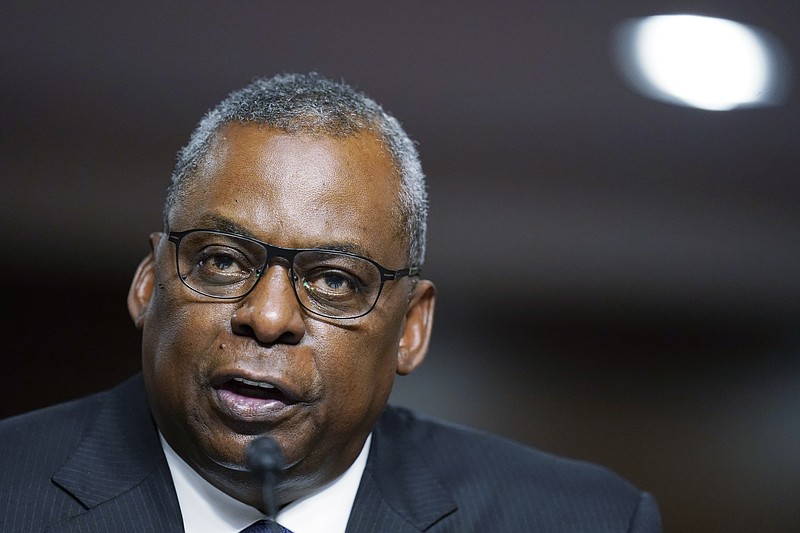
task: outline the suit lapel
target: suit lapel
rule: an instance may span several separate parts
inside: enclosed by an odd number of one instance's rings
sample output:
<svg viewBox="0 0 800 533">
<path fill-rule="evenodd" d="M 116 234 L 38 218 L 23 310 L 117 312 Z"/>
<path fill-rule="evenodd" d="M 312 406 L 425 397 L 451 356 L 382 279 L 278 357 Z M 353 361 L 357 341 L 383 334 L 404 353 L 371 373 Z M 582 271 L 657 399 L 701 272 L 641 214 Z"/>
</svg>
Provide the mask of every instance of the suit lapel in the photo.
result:
<svg viewBox="0 0 800 533">
<path fill-rule="evenodd" d="M 457 505 L 444 486 L 432 472 L 430 466 L 421 459 L 416 451 L 425 444 L 417 442 L 410 428 L 406 427 L 405 421 L 392 407 L 387 407 L 374 431 L 367 467 L 362 478 L 348 525 L 346 533 L 389 532 L 412 532 L 425 531 L 437 522 L 457 509 Z"/>
<path fill-rule="evenodd" d="M 168 467 L 159 443 L 158 435 L 148 408 L 141 376 L 137 376 L 111 392 L 109 400 L 99 415 L 94 425 L 70 459 L 52 478 L 55 483 L 74 497 L 86 508 L 85 512 L 57 525 L 52 531 L 183 531 L 181 515 Z"/>
<path fill-rule="evenodd" d="M 148 408 L 141 376 L 137 376 L 112 392 L 108 402 L 101 412 L 95 424 L 70 459 L 53 477 L 53 482 L 69 493 L 85 507 L 86 511 L 48 529 L 52 532 L 103 531 L 132 531 L 183 532 L 182 517 L 169 470 Z M 407 424 L 403 416 L 388 406 L 374 431 L 369 458 L 361 481 L 348 524 L 347 533 L 371 533 L 375 531 L 401 533 L 425 531 L 446 516 L 458 510 L 455 501 L 417 451 L 425 445 Z"/>
</svg>

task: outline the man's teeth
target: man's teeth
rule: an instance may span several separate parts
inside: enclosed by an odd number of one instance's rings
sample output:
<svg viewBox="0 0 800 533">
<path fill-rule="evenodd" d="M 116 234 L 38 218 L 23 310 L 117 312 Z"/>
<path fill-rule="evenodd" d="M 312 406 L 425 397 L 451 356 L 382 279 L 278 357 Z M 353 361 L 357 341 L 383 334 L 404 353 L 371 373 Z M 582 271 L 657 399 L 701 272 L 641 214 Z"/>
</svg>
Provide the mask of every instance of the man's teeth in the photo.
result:
<svg viewBox="0 0 800 533">
<path fill-rule="evenodd" d="M 275 386 L 265 382 L 261 382 L 253 381 L 243 378 L 238 377 L 233 379 L 234 381 L 247 385 L 261 388 L 266 389 L 275 389 Z"/>
</svg>

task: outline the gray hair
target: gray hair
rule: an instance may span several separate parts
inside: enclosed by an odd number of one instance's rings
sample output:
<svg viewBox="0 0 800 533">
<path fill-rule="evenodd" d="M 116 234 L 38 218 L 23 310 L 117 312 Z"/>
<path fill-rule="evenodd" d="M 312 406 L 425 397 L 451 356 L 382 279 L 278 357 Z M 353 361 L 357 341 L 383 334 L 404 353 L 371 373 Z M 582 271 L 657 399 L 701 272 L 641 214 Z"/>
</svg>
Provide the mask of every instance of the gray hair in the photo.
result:
<svg viewBox="0 0 800 533">
<path fill-rule="evenodd" d="M 193 176 L 207 154 L 217 133 L 228 123 L 247 123 L 262 124 L 281 129 L 290 134 L 300 133 L 323 134 L 342 138 L 364 131 L 374 131 L 391 156 L 401 182 L 399 194 L 400 228 L 409 248 L 409 258 L 412 265 L 420 265 L 424 262 L 427 218 L 427 195 L 424 176 L 416 147 L 397 120 L 372 99 L 344 83 L 334 82 L 315 73 L 303 74 L 287 74 L 257 79 L 243 89 L 234 92 L 206 114 L 192 133 L 188 144 L 178 152 L 176 165 L 172 175 L 164 209 L 164 225 L 168 228 L 168 213 L 187 191 Z"/>
</svg>

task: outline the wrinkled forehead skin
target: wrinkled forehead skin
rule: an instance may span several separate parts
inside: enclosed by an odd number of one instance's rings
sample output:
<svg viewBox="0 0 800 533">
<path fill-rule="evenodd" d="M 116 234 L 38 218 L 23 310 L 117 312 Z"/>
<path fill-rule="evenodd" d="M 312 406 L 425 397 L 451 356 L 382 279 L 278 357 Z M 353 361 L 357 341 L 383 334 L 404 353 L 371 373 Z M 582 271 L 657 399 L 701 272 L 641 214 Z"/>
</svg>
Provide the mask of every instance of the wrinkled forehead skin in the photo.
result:
<svg viewBox="0 0 800 533">
<path fill-rule="evenodd" d="M 186 219 L 197 212 L 202 202 L 210 193 L 236 195 L 237 209 L 251 213 L 251 221 L 271 217 L 283 225 L 281 233 L 303 232 L 301 227 L 289 227 L 290 221 L 321 225 L 316 233 L 329 235 L 332 242 L 345 242 L 349 230 L 385 232 L 391 237 L 391 247 L 407 252 L 409 246 L 405 220 L 400 205 L 400 177 L 394 160 L 377 133 L 367 130 L 344 136 L 333 136 L 323 133 L 287 133 L 264 125 L 228 123 L 213 136 L 209 149 L 183 187 L 168 214 L 169 228 L 177 230 L 187 229 Z M 398 261 L 396 269 L 406 266 L 408 253 Z M 380 255 L 363 254 L 387 266 Z M 279 202 L 283 211 L 275 210 Z M 252 132 L 243 136 L 242 131 Z M 273 240 L 269 243 L 281 245 Z"/>
</svg>

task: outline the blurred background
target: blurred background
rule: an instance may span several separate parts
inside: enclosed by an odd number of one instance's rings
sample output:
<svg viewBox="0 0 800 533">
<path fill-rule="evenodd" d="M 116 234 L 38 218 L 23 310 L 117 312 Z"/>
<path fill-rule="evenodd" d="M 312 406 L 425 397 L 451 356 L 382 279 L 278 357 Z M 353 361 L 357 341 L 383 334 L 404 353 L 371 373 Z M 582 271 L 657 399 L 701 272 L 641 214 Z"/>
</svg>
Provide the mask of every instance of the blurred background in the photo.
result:
<svg viewBox="0 0 800 533">
<path fill-rule="evenodd" d="M 159 229 L 161 204 L 175 155 L 204 111 L 257 75 L 313 70 L 354 84 L 391 110 L 419 143 L 432 200 L 427 274 L 439 287 L 435 332 L 428 360 L 415 375 L 398 380 L 393 400 L 443 418 L 495 432 L 552 452 L 608 465 L 658 498 L 667 531 L 800 531 L 800 452 L 800 94 L 794 81 L 800 65 L 800 2 L 751 0 L 492 2 L 464 0 L 445 2 L 68 2 L 5 1 L 0 8 L 0 154 L 4 375 L 0 416 L 7 416 L 109 387 L 139 369 L 139 337 L 126 314 L 125 299 L 131 274 L 148 249 L 147 233 Z M 757 28 L 775 47 L 783 83 L 778 99 L 725 111 L 698 109 L 646 96 L 619 59 L 620 29 L 643 16 L 688 13 L 727 18 Z"/>
</svg>

